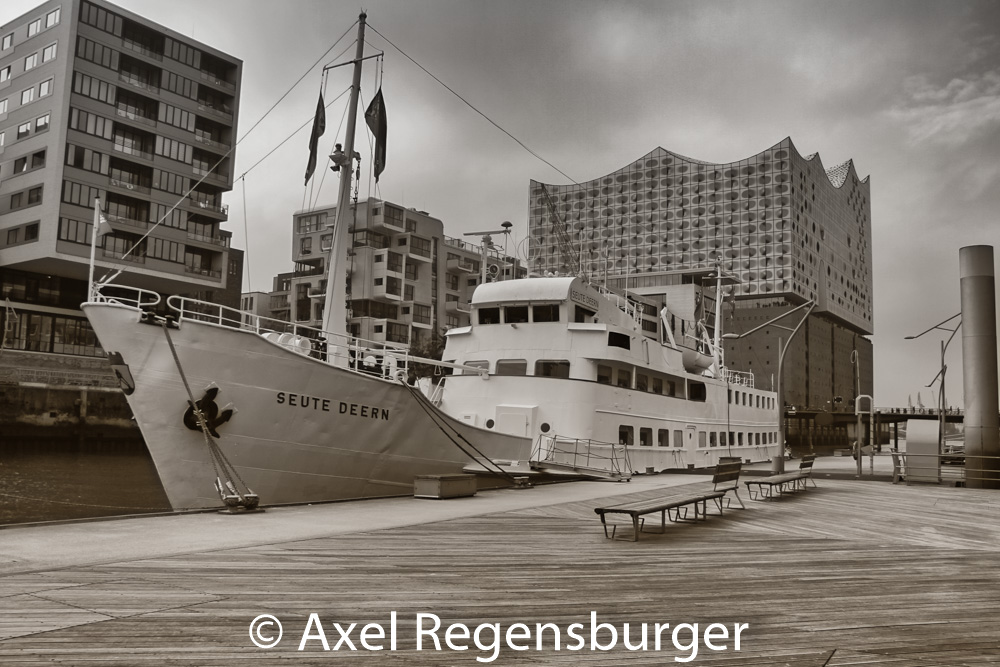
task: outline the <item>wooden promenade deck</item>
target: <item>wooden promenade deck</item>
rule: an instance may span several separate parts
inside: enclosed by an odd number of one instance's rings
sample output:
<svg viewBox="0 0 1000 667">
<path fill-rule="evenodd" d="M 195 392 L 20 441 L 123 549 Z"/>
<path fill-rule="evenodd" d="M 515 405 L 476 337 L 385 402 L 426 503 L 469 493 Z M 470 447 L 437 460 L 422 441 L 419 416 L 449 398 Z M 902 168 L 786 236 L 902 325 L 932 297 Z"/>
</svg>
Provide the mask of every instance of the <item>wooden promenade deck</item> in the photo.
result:
<svg viewBox="0 0 1000 667">
<path fill-rule="evenodd" d="M 820 478 L 818 488 L 770 502 L 753 502 L 702 523 L 669 525 L 665 534 L 645 534 L 639 543 L 605 540 L 593 509 L 601 499 L 544 504 L 545 488 L 494 493 L 538 494 L 538 506 L 418 524 L 270 544 L 0 575 L 0 664 L 141 665 L 478 665 L 491 654 L 472 645 L 467 652 L 415 650 L 415 614 L 436 613 L 444 624 L 521 623 L 589 624 L 591 611 L 621 630 L 622 624 L 685 623 L 746 623 L 740 652 L 699 649 L 694 665 L 951 667 L 1000 663 L 1000 492 Z M 534 633 L 528 651 L 516 652 L 504 646 L 493 665 L 666 665 L 689 650 L 627 651 L 620 640 L 612 651 L 534 649 Z M 332 623 L 360 623 L 351 636 L 359 650 L 358 629 L 367 622 L 387 626 L 393 609 L 399 617 L 398 651 L 325 652 L 317 639 L 297 650 L 309 613 L 318 612 L 332 648 L 339 638 Z M 265 651 L 249 643 L 248 623 L 263 612 L 281 619 L 285 634 L 278 647 Z M 691 485 L 621 495 L 614 503 L 662 493 L 689 493 Z M 229 521 L 255 521 L 253 516 L 227 517 Z M 0 530 L 0 565 L 6 535 Z M 471 500 L 414 502 L 463 503 Z"/>
</svg>

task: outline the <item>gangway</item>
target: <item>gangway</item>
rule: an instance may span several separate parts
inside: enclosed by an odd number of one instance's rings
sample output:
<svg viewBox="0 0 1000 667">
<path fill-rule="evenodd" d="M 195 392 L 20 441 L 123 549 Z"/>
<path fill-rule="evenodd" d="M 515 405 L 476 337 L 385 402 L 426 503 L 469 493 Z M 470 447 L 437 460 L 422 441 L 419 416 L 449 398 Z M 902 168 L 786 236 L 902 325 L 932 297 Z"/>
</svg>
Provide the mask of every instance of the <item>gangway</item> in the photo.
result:
<svg viewBox="0 0 1000 667">
<path fill-rule="evenodd" d="M 573 475 L 596 479 L 619 481 L 630 481 L 632 474 L 627 448 L 623 445 L 584 439 L 540 435 L 533 449 L 529 464 L 532 470 L 537 472 L 558 475 Z"/>
</svg>

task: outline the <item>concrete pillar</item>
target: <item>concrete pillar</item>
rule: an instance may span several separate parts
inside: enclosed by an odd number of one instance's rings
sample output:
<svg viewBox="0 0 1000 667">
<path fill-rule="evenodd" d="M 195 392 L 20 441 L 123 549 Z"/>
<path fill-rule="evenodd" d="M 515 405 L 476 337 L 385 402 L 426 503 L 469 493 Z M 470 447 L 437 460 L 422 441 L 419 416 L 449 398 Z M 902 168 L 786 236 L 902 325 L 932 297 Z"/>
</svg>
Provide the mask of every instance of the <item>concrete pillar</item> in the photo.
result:
<svg viewBox="0 0 1000 667">
<path fill-rule="evenodd" d="M 996 301 L 993 246 L 968 246 L 960 249 L 960 282 L 961 296 L 965 443 L 967 486 L 975 488 L 1000 488 L 1000 459 L 977 459 L 972 457 L 1000 457 L 1000 400 L 998 396 Z"/>
</svg>

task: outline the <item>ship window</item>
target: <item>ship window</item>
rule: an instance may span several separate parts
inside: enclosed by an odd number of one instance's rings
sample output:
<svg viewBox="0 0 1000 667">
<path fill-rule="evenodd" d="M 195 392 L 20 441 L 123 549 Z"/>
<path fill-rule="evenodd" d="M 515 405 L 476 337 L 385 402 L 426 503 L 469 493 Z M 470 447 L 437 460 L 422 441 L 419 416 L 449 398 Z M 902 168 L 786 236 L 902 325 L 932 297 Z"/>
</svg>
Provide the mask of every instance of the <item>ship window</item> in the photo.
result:
<svg viewBox="0 0 1000 667">
<path fill-rule="evenodd" d="M 658 377 L 653 377 L 652 382 L 652 389 L 653 393 L 659 394 L 663 395 L 663 379 Z"/>
<path fill-rule="evenodd" d="M 608 347 L 619 347 L 628 350 L 630 349 L 630 336 L 617 332 L 608 332 Z"/>
<path fill-rule="evenodd" d="M 659 447 L 669 447 L 669 431 L 664 429 L 658 429 L 657 435 Z"/>
<path fill-rule="evenodd" d="M 508 306 L 504 308 L 505 323 L 523 323 L 528 322 L 528 306 Z"/>
<path fill-rule="evenodd" d="M 525 376 L 527 368 L 527 361 L 523 359 L 508 359 L 504 360 L 498 360 L 496 364 L 496 370 L 495 374 L 499 376 Z"/>
<path fill-rule="evenodd" d="M 634 442 L 634 430 L 632 426 L 620 425 L 619 428 L 619 444 L 628 446 L 632 446 Z"/>
<path fill-rule="evenodd" d="M 598 365 L 597 370 L 597 382 L 601 384 L 612 385 L 612 369 L 608 366 Z"/>
<path fill-rule="evenodd" d="M 547 305 L 536 305 L 532 307 L 532 316 L 534 322 L 555 322 L 559 321 L 559 304 L 549 304 Z"/>
<path fill-rule="evenodd" d="M 743 432 L 738 432 L 737 435 L 737 442 L 738 446 L 743 446 L 744 444 L 744 436 Z"/>
<path fill-rule="evenodd" d="M 698 431 L 698 448 L 706 448 L 706 432 L 702 431 Z"/>
<path fill-rule="evenodd" d="M 631 373 L 631 369 L 617 369 L 617 387 L 631 388 L 631 381 L 632 377 Z"/>
<path fill-rule="evenodd" d="M 535 366 L 535 375 L 543 377 L 569 378 L 570 374 L 570 362 L 566 360 L 538 360 Z"/>
<path fill-rule="evenodd" d="M 667 386 L 667 396 L 676 396 L 676 383 L 673 381 L 668 381 Z"/>
<path fill-rule="evenodd" d="M 756 445 L 760 445 L 761 443 L 760 437 L 760 433 L 756 433 L 755 436 L 755 443 Z"/>
<path fill-rule="evenodd" d="M 694 401 L 705 402 L 707 395 L 707 389 L 705 383 L 695 382 L 691 382 L 689 386 L 689 399 Z"/>
<path fill-rule="evenodd" d="M 709 447 L 718 447 L 717 436 L 717 432 L 709 432 Z"/>
<path fill-rule="evenodd" d="M 590 321 L 596 315 L 595 311 L 590 310 L 577 305 L 575 305 L 574 321 L 578 323 L 582 323 Z"/>
<path fill-rule="evenodd" d="M 488 371 L 489 367 L 489 362 L 485 360 L 478 360 L 474 361 L 466 361 L 463 365 Z M 463 375 L 478 375 L 478 371 L 467 369 L 463 369 Z"/>
<path fill-rule="evenodd" d="M 652 428 L 640 428 L 640 446 L 652 446 Z"/>
<path fill-rule="evenodd" d="M 637 374 L 636 379 L 636 389 L 640 391 L 647 391 L 648 387 L 648 376 L 641 374 Z"/>
<path fill-rule="evenodd" d="M 679 448 L 683 447 L 683 432 L 680 430 L 674 430 L 673 434 L 674 447 Z"/>
<path fill-rule="evenodd" d="M 479 308 L 479 324 L 483 325 L 490 324 L 500 324 L 500 310 L 497 306 L 491 308 Z"/>
<path fill-rule="evenodd" d="M 720 445 L 722 447 L 726 447 L 727 445 L 727 433 L 725 432 L 721 432 L 719 433 Z"/>
</svg>

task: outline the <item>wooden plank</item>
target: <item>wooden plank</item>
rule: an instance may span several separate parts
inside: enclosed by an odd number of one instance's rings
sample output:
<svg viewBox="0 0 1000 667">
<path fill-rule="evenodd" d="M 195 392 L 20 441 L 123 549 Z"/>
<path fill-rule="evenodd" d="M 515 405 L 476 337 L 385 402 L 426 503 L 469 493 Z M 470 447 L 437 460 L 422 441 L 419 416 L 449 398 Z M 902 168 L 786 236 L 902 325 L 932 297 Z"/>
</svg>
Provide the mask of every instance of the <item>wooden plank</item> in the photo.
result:
<svg viewBox="0 0 1000 667">
<path fill-rule="evenodd" d="M 648 534 L 638 543 L 605 540 L 593 511 L 600 499 L 370 532 L 0 578 L 0 664 L 64 664 L 195 665 L 231 663 L 327 665 L 333 660 L 354 665 L 477 665 L 481 651 L 415 651 L 416 613 L 435 613 L 445 624 L 518 623 L 587 623 L 593 610 L 602 621 L 637 632 L 642 623 L 749 623 L 740 652 L 700 650 L 692 664 L 727 666 L 828 666 L 869 665 L 886 667 L 987 664 L 1000 655 L 1000 572 L 995 557 L 1000 531 L 996 492 L 827 479 L 818 488 L 787 501 L 755 504 L 695 526 L 671 525 L 667 535 Z M 332 646 L 337 638 L 332 623 L 387 623 L 390 610 L 399 614 L 399 651 L 326 653 L 313 641 L 303 653 L 296 650 L 309 613 L 319 613 Z M 620 644 L 613 651 L 502 651 L 494 664 L 671 665 L 680 651 L 626 651 Z M 266 651 L 249 644 L 248 623 L 259 613 L 271 613 L 285 622 L 286 637 L 278 648 Z M 670 490 L 681 496 L 709 489 L 707 480 Z M 662 491 L 619 497 L 615 502 L 640 502 Z"/>
</svg>

